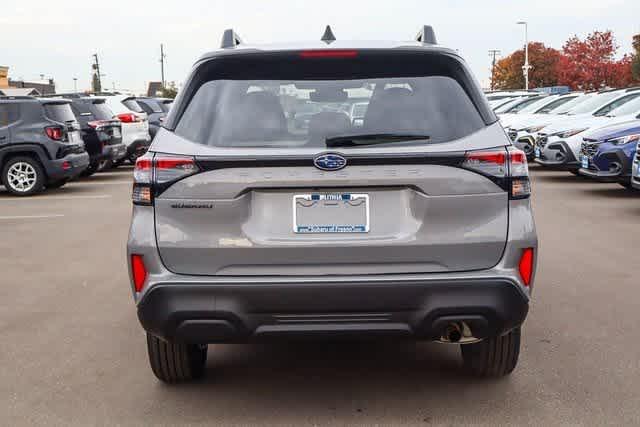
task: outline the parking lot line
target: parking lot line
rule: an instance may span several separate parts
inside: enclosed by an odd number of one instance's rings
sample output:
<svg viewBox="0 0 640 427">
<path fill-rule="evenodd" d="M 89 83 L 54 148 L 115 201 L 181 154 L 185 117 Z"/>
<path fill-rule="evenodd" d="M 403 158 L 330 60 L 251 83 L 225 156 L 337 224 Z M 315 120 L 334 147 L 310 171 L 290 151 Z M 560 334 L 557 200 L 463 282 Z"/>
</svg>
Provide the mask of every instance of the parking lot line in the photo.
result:
<svg viewBox="0 0 640 427">
<path fill-rule="evenodd" d="M 111 198 L 111 195 L 90 195 L 64 196 L 55 196 L 43 196 L 26 198 L 18 197 L 14 197 L 0 198 L 0 202 L 15 201 L 29 201 L 52 200 L 62 200 L 85 199 L 102 199 Z"/>
<path fill-rule="evenodd" d="M 64 217 L 64 214 L 50 214 L 48 215 L 27 215 L 5 216 L 0 216 L 0 220 L 5 220 L 26 219 L 44 219 L 55 218 Z"/>
</svg>

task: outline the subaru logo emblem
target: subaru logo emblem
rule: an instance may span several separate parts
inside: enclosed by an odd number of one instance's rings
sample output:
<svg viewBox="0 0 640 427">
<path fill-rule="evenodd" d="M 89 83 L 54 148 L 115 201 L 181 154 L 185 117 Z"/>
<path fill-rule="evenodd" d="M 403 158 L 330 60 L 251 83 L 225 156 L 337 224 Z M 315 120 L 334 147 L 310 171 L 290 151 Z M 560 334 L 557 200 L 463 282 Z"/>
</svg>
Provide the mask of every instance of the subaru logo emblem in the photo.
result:
<svg viewBox="0 0 640 427">
<path fill-rule="evenodd" d="M 348 161 L 342 156 L 338 154 L 323 154 L 318 156 L 314 160 L 314 165 L 319 169 L 327 171 L 336 171 L 341 169 L 345 167 Z"/>
</svg>

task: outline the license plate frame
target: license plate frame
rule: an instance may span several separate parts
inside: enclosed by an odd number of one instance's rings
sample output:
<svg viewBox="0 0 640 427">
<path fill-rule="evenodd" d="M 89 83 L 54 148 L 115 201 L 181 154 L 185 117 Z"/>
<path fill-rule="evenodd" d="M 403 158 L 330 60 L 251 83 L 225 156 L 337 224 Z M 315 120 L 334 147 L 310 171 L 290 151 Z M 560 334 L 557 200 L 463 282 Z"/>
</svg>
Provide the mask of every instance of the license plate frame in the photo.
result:
<svg viewBox="0 0 640 427">
<path fill-rule="evenodd" d="M 364 234 L 370 232 L 370 199 L 369 194 L 359 193 L 319 193 L 295 194 L 292 199 L 293 229 L 294 234 Z M 323 210 L 323 214 L 327 213 L 334 213 L 333 217 L 324 223 L 307 223 L 303 216 L 308 216 L 312 209 L 316 209 L 312 216 Z M 355 217 L 359 219 L 352 221 L 344 221 L 348 223 L 335 223 L 337 217 Z M 300 211 L 305 208 L 305 213 Z M 333 212 L 327 209 L 334 209 Z"/>
</svg>

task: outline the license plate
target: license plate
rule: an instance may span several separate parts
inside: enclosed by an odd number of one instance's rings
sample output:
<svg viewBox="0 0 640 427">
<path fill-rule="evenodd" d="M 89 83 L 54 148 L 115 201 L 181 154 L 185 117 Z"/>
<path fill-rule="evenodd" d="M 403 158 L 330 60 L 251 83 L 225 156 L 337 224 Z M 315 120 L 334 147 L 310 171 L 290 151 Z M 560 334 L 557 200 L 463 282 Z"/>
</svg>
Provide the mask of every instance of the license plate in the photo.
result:
<svg viewBox="0 0 640 427">
<path fill-rule="evenodd" d="M 293 196 L 293 232 L 298 233 L 369 233 L 369 194 L 333 193 L 325 194 L 315 193 L 297 195 Z"/>
<path fill-rule="evenodd" d="M 589 167 L 589 161 L 588 157 L 584 156 L 583 155 L 581 160 L 582 166 L 583 169 L 588 169 Z"/>
<path fill-rule="evenodd" d="M 540 149 L 539 147 L 535 147 L 534 154 L 536 158 L 540 158 Z"/>
</svg>

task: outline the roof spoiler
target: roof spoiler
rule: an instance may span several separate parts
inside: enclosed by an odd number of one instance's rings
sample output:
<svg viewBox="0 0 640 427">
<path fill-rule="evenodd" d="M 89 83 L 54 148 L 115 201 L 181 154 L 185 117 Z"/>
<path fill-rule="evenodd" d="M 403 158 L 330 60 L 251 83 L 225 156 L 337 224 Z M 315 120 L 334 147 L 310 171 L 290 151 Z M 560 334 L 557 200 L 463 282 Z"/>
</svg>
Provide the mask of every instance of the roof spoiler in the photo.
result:
<svg viewBox="0 0 640 427">
<path fill-rule="evenodd" d="M 230 48 L 234 48 L 238 45 L 242 43 L 240 36 L 232 29 L 226 29 L 223 34 L 221 44 L 221 48 L 225 49 Z"/>
<path fill-rule="evenodd" d="M 426 44 L 430 44 L 434 45 L 437 44 L 435 33 L 432 26 L 424 25 L 417 35 L 415 39 L 419 42 Z"/>
<path fill-rule="evenodd" d="M 37 99 L 36 97 L 32 96 L 20 96 L 0 95 L 0 100 L 33 100 Z"/>
</svg>

